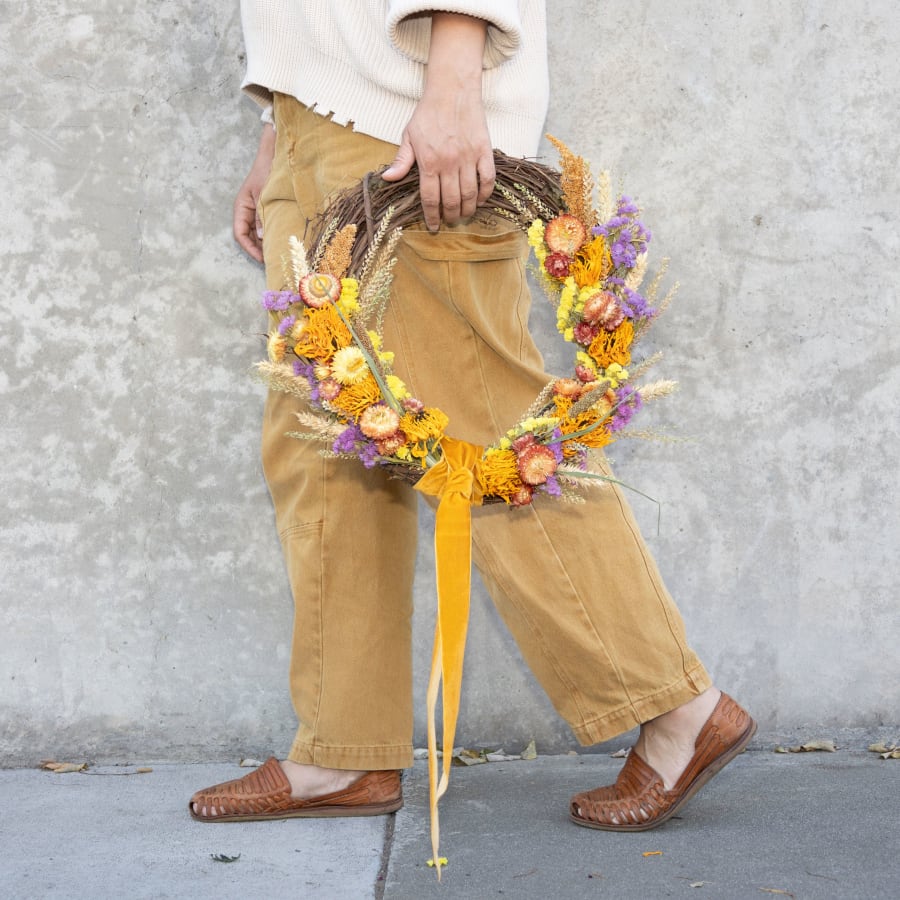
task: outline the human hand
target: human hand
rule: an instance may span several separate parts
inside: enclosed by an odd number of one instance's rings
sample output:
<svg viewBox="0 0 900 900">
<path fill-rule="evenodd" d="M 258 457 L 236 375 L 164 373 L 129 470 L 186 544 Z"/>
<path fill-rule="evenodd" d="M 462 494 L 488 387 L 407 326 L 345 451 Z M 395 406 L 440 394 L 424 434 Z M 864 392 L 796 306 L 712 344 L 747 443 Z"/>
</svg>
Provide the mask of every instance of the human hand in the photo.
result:
<svg viewBox="0 0 900 900">
<path fill-rule="evenodd" d="M 482 60 L 487 23 L 469 16 L 447 13 L 433 13 L 430 51 L 424 93 L 405 129 L 395 160 L 382 176 L 386 181 L 398 181 L 408 174 L 414 163 L 418 163 L 421 201 L 425 225 L 431 231 L 437 231 L 441 222 L 453 224 L 474 214 L 477 205 L 486 202 L 494 187 L 495 172 L 492 146 L 487 127 L 482 98 Z"/>
<path fill-rule="evenodd" d="M 262 224 L 258 214 L 258 202 L 261 191 L 270 173 L 275 151 L 275 131 L 271 124 L 265 124 L 263 128 L 257 153 L 249 173 L 240 187 L 235 199 L 233 209 L 233 234 L 240 247 L 257 262 L 263 262 L 262 235 Z"/>
</svg>

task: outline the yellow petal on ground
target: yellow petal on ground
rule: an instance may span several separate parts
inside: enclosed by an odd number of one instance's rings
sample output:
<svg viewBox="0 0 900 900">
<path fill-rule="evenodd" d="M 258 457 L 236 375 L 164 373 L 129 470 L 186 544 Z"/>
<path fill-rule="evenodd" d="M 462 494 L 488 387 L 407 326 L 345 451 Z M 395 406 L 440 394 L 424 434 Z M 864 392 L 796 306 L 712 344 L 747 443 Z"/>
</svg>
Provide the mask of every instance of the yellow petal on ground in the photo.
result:
<svg viewBox="0 0 900 900">
<path fill-rule="evenodd" d="M 526 760 L 531 760 L 536 759 L 537 755 L 535 741 L 531 740 L 521 754 L 521 759 Z"/>
</svg>

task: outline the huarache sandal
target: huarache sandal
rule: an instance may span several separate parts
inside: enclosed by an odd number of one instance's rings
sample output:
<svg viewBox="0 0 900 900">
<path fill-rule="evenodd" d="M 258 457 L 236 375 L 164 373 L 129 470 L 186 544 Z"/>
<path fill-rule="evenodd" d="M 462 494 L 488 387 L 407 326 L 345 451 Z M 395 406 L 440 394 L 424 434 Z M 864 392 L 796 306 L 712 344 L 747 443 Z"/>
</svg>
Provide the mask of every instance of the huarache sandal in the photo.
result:
<svg viewBox="0 0 900 900">
<path fill-rule="evenodd" d="M 244 777 L 209 787 L 194 794 L 189 804 L 190 815 L 196 820 L 206 822 L 225 822 L 296 818 L 373 816 L 394 812 L 403 806 L 399 770 L 369 771 L 346 789 L 309 799 L 298 799 L 291 797 L 291 786 L 277 759 L 272 756 L 261 766 Z M 207 810 L 206 815 L 194 812 L 195 803 L 200 810 Z"/>
<path fill-rule="evenodd" d="M 634 751 L 630 753 L 615 783 L 577 794 L 571 799 L 570 818 L 576 823 L 586 827 L 611 831 L 643 831 L 656 827 L 671 817 L 705 784 L 729 762 L 744 750 L 756 731 L 757 725 L 747 712 L 723 692 L 717 705 L 697 737 L 694 755 L 672 789 L 667 791 L 660 775 Z"/>
</svg>

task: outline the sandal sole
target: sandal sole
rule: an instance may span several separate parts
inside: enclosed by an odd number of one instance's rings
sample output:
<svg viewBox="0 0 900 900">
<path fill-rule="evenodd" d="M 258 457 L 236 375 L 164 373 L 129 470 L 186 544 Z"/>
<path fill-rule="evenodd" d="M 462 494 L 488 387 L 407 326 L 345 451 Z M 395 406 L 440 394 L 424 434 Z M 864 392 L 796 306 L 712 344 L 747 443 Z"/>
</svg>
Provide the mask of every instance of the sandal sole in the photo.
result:
<svg viewBox="0 0 900 900">
<path fill-rule="evenodd" d="M 198 822 L 211 823 L 265 821 L 298 818 L 364 817 L 383 815 L 395 812 L 403 807 L 403 799 L 399 799 L 380 804 L 355 806 L 326 806 L 314 808 L 289 809 L 271 813 L 244 814 L 216 816 L 203 816 L 194 812 L 190 803 L 188 809 L 191 818 Z"/>
<path fill-rule="evenodd" d="M 569 817 L 577 825 L 597 830 L 621 832 L 637 832 L 650 830 L 662 824 L 673 816 L 710 780 L 723 768 L 743 751 L 757 731 L 757 723 L 751 719 L 750 724 L 734 745 L 706 766 L 686 788 L 679 799 L 662 815 L 643 823 L 626 825 L 610 825 L 591 822 L 570 812 Z"/>
</svg>

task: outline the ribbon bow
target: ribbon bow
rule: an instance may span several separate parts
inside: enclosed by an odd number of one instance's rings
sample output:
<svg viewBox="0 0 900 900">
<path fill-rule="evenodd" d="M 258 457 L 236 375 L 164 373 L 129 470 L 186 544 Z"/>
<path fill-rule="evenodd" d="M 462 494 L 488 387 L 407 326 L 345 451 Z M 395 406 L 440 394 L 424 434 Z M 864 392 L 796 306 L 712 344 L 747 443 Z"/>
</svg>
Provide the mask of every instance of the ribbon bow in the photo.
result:
<svg viewBox="0 0 900 900">
<path fill-rule="evenodd" d="M 439 838 L 438 801 L 448 788 L 454 738 L 459 708 L 463 662 L 470 603 L 471 577 L 471 507 L 482 504 L 483 490 L 479 469 L 483 447 L 444 436 L 441 442 L 442 459 L 424 474 L 414 487 L 421 492 L 439 498 L 435 528 L 435 545 L 437 596 L 437 616 L 431 670 L 427 693 L 427 716 L 431 835 L 433 858 L 439 881 L 442 861 L 438 854 Z M 438 783 L 435 723 L 436 702 L 443 682 L 443 745 L 442 774 Z"/>
</svg>

